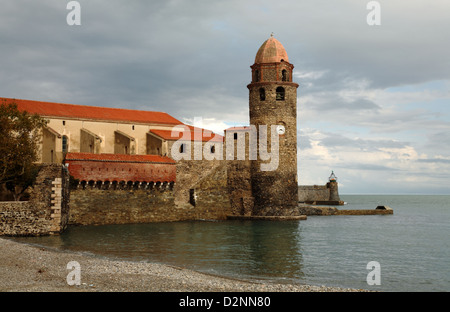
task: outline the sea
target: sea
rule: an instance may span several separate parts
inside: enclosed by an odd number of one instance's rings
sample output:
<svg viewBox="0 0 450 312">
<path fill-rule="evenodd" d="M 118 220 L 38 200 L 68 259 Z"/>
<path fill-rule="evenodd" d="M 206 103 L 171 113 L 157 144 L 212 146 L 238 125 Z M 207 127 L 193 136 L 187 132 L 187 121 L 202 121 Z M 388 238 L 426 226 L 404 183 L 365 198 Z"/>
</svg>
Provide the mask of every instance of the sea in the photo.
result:
<svg viewBox="0 0 450 312">
<path fill-rule="evenodd" d="M 381 204 L 393 208 L 393 215 L 318 216 L 308 216 L 307 220 L 297 221 L 242 221 L 238 220 L 216 221 L 211 220 L 124 225 L 71 226 L 60 236 L 14 238 L 16 241 L 66 251 L 84 253 L 104 258 L 168 264 L 216 275 L 247 280 L 283 283 L 333 286 L 389 292 L 450 292 L 450 195 L 341 195 L 341 199 L 347 203 L 340 209 L 374 209 Z"/>
</svg>

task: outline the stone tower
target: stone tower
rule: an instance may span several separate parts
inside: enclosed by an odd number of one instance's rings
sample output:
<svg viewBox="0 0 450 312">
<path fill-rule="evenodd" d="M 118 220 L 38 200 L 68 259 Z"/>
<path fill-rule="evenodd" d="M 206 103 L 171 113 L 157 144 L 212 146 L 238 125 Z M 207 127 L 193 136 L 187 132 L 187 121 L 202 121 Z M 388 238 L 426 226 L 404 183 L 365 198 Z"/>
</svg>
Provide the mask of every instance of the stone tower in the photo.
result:
<svg viewBox="0 0 450 312">
<path fill-rule="evenodd" d="M 251 161 L 251 175 L 252 193 L 254 200 L 253 215 L 266 216 L 286 216 L 298 214 L 297 151 L 297 92 L 298 84 L 292 81 L 293 66 L 289 61 L 286 51 L 283 46 L 278 40 L 271 36 L 259 49 L 255 58 L 255 63 L 251 66 L 252 74 L 252 82 L 248 85 L 249 93 L 249 103 L 250 125 L 255 126 L 258 134 L 258 158 Z M 271 161 L 261 159 L 260 150 L 262 132 L 259 126 L 267 126 L 267 150 L 271 152 L 272 158 L 278 156 L 278 165 L 272 170 L 263 171 L 261 165 Z M 279 146 L 279 152 L 271 151 L 272 139 L 272 129 L 276 129 Z"/>
</svg>

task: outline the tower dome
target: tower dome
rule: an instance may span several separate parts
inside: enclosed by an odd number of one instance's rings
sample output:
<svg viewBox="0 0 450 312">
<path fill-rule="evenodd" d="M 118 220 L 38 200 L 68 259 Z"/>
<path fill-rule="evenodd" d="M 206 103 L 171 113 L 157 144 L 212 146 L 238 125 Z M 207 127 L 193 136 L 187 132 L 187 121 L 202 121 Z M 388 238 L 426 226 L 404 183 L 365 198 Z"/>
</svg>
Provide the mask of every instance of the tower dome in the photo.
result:
<svg viewBox="0 0 450 312">
<path fill-rule="evenodd" d="M 282 44 L 276 39 L 272 36 L 264 42 L 259 49 L 256 55 L 255 60 L 255 64 L 268 63 L 274 63 L 283 61 L 289 62 L 288 56 L 286 51 Z"/>
</svg>

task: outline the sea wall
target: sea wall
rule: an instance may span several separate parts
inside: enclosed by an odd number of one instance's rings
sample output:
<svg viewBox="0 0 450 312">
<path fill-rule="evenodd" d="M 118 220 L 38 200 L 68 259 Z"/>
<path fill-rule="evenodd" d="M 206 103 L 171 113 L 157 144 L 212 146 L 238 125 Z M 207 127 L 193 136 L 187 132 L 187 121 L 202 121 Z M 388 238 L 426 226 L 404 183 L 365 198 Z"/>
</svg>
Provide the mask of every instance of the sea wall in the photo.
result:
<svg viewBox="0 0 450 312">
<path fill-rule="evenodd" d="M 325 201 L 329 199 L 330 195 L 329 189 L 328 189 L 326 185 L 303 185 L 298 187 L 299 201 L 302 202 L 321 201 Z"/>
<path fill-rule="evenodd" d="M 225 220 L 229 214 L 233 214 L 231 204 L 227 182 L 227 164 L 221 161 L 220 165 L 216 166 L 202 179 L 195 184 L 191 190 L 191 195 L 192 193 L 195 201 L 190 203 L 195 205 L 192 210 L 193 214 L 193 219 L 198 220 L 198 219 L 215 220 Z"/>
<path fill-rule="evenodd" d="M 329 182 L 324 185 L 300 185 L 298 188 L 298 197 L 299 202 L 303 203 L 312 204 L 323 204 L 338 205 L 342 205 L 343 203 L 340 199 L 338 189 L 338 182 Z"/>
<path fill-rule="evenodd" d="M 83 187 L 79 187 L 71 190 L 71 195 L 69 224 L 82 225 L 98 225 L 113 224 L 142 223 L 166 221 L 179 221 L 188 218 L 189 211 L 185 209 L 175 209 L 173 192 L 169 185 L 138 186 L 132 185 L 114 188 L 115 187 L 106 188 L 95 185 Z"/>
<path fill-rule="evenodd" d="M 300 204 L 299 209 L 300 213 L 307 216 L 329 216 L 334 215 L 332 216 L 341 215 L 388 215 L 393 214 L 393 209 L 389 207 L 382 206 L 375 209 L 354 209 L 340 210 L 335 207 L 323 206 L 312 206 L 304 204 Z"/>
<path fill-rule="evenodd" d="M 35 182 L 30 191 L 30 197 L 29 201 L 19 202 L 0 202 L 0 235 L 11 236 L 35 236 L 57 234 L 62 232 L 66 228 L 68 223 L 69 201 L 69 176 L 65 167 L 59 164 L 44 164 L 41 167 Z"/>
<path fill-rule="evenodd" d="M 190 220 L 225 220 L 227 215 L 231 214 L 231 207 L 227 189 L 226 168 L 225 162 L 203 164 L 197 161 L 187 161 L 180 163 L 181 174 L 177 177 L 177 181 L 183 181 L 182 185 L 167 183 L 144 184 L 140 183 L 115 185 L 102 183 L 84 184 L 79 184 L 71 190 L 70 215 L 69 223 L 76 225 L 128 224 L 135 223 L 168 222 Z"/>
</svg>

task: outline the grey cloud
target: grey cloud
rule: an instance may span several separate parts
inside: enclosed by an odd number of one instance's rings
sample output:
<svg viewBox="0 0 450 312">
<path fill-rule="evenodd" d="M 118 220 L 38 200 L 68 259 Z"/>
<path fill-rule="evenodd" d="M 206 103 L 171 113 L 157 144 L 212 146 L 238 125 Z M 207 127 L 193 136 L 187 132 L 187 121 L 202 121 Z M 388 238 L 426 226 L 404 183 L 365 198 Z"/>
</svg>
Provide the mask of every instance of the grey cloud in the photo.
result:
<svg viewBox="0 0 450 312">
<path fill-rule="evenodd" d="M 298 145 L 301 150 L 308 149 L 312 147 L 310 140 L 310 139 L 307 135 L 299 134 L 298 137 Z"/>
<path fill-rule="evenodd" d="M 381 139 L 378 140 L 374 139 L 366 139 L 358 138 L 352 139 L 347 137 L 340 134 L 330 133 L 326 133 L 326 137 L 320 140 L 320 145 L 325 146 L 331 148 L 344 148 L 349 147 L 356 148 L 369 151 L 373 151 L 378 150 L 381 148 L 403 148 L 411 144 L 407 142 L 402 142 L 393 140 Z"/>
<path fill-rule="evenodd" d="M 407 28 L 386 21 L 382 28 L 375 29 L 364 25 L 366 13 L 365 5 L 353 3 L 332 4 L 328 1 L 295 1 L 283 3 L 248 1 L 144 1 L 128 3 L 119 0 L 104 2 L 82 1 L 82 25 L 78 28 L 65 25 L 66 4 L 56 0 L 30 1 L 25 2 L 8 0 L 2 3 L 0 45 L 3 59 L 0 63 L 3 77 L 0 89 L 3 96 L 26 97 L 95 105 L 112 105 L 126 103 L 137 106 L 150 105 L 164 110 L 169 104 L 165 95 L 187 87 L 192 91 L 184 97 L 192 97 L 211 88 L 224 87 L 223 97 L 230 93 L 247 101 L 248 91 L 245 86 L 250 80 L 250 66 L 258 48 L 272 31 L 285 46 L 296 69 L 328 70 L 331 74 L 325 76 L 304 93 L 340 90 L 344 79 L 368 79 L 373 84 L 368 87 L 387 86 L 448 76 L 448 55 L 443 34 L 430 36 L 431 29 L 418 31 L 411 16 L 407 30 L 416 33 L 417 38 L 401 36 Z M 342 107 L 350 109 L 377 109 L 377 104 L 363 98 L 351 102 L 341 101 L 325 103 L 324 108 Z M 24 87 L 37 81 L 45 81 L 58 87 L 62 98 L 37 89 L 27 94 Z M 230 108 L 213 103 L 217 117 Z M 386 10 L 397 15 L 397 8 L 386 5 Z M 428 49 L 437 44 L 441 44 L 440 49 Z M 19 47 L 27 53 L 17 53 Z M 240 109 L 236 103 L 233 109 Z M 444 20 L 438 19 L 433 25 Z M 280 15 L 284 22 L 280 24 Z"/>
<path fill-rule="evenodd" d="M 355 100 L 346 100 L 336 95 L 330 94 L 327 97 L 321 96 L 316 97 L 317 102 L 308 102 L 309 109 L 315 110 L 319 112 L 327 112 L 340 110 L 341 111 L 353 111 L 353 112 L 365 110 L 370 111 L 378 111 L 381 107 L 372 101 L 364 98 L 360 98 Z"/>
<path fill-rule="evenodd" d="M 418 159 L 417 161 L 421 163 L 435 163 L 446 164 L 450 164 L 450 160 L 448 159 L 430 158 L 432 159 Z"/>
<path fill-rule="evenodd" d="M 357 163 L 339 163 L 341 164 L 337 164 L 333 167 L 343 169 L 340 171 L 345 172 L 345 170 L 360 170 L 379 171 L 402 171 L 401 169 L 389 167 L 387 166 L 373 164 Z"/>
<path fill-rule="evenodd" d="M 425 150 L 432 150 L 437 151 L 438 154 L 450 156 L 450 132 L 448 131 L 435 131 L 437 132 L 430 133 L 427 135 L 427 139 L 428 139 L 424 147 Z"/>
</svg>

